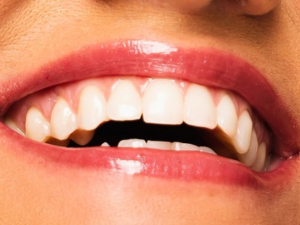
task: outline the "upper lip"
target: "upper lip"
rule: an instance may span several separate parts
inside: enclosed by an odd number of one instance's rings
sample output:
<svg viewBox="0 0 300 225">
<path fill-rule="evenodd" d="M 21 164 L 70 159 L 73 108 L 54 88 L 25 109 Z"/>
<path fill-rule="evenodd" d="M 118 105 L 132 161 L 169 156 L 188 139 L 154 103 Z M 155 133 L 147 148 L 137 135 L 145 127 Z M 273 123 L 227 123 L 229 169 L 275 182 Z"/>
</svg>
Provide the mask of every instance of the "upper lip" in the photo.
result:
<svg viewBox="0 0 300 225">
<path fill-rule="evenodd" d="M 274 89 L 260 72 L 247 62 L 228 53 L 209 48 L 203 49 L 185 49 L 154 41 L 136 40 L 121 40 L 85 47 L 80 51 L 41 67 L 39 71 L 34 72 L 25 78 L 22 76 L 17 80 L 10 80 L 0 84 L 0 115 L 3 115 L 12 103 L 29 94 L 48 87 L 63 83 L 92 77 L 122 75 L 128 75 L 150 77 L 165 77 L 185 80 L 191 82 L 230 90 L 237 93 L 248 101 L 251 105 L 270 127 L 274 136 L 275 143 L 273 143 L 276 151 L 283 157 L 288 157 L 298 153 L 298 146 L 299 128 L 295 120 L 288 110 L 285 106 L 283 100 L 279 98 Z"/>
</svg>

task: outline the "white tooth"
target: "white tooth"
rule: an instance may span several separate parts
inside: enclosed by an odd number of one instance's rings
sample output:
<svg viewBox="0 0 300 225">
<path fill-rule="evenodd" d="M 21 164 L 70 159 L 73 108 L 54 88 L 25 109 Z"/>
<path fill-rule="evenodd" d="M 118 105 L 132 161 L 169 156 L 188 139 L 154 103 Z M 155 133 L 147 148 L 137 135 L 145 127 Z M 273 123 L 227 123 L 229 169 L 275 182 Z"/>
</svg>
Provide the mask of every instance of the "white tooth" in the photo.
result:
<svg viewBox="0 0 300 225">
<path fill-rule="evenodd" d="M 110 145 L 106 142 L 105 142 L 100 146 L 105 147 L 110 147 Z"/>
<path fill-rule="evenodd" d="M 258 150 L 258 142 L 256 133 L 253 129 L 251 136 L 250 146 L 248 151 L 244 154 L 239 154 L 239 158 L 241 162 L 248 166 L 251 166 L 254 162 L 256 158 Z"/>
<path fill-rule="evenodd" d="M 209 148 L 204 146 L 200 146 L 199 149 L 200 152 L 203 152 L 212 154 L 217 155 L 213 150 Z"/>
<path fill-rule="evenodd" d="M 238 127 L 236 135 L 234 138 L 234 144 L 236 149 L 240 154 L 244 154 L 248 151 L 250 144 L 252 130 L 253 124 L 252 120 L 248 112 L 246 111 L 245 111 L 240 115 L 238 123 Z"/>
<path fill-rule="evenodd" d="M 82 130 L 77 130 L 71 134 L 70 139 L 71 139 L 79 145 L 83 146 L 84 145 L 88 144 L 92 139 L 94 135 L 95 131 L 95 130 L 90 131 Z"/>
<path fill-rule="evenodd" d="M 25 128 L 26 132 L 26 136 L 31 139 L 41 142 L 45 142 L 50 135 L 50 125 L 41 112 L 37 109 L 32 107 L 32 108 L 29 109 L 26 116 Z"/>
<path fill-rule="evenodd" d="M 9 118 L 5 118 L 4 120 L 4 124 L 5 124 L 10 128 L 16 132 L 23 136 L 25 136 L 24 132 L 17 126 L 13 120 Z"/>
<path fill-rule="evenodd" d="M 205 127 L 210 129 L 214 129 L 215 128 L 217 124 L 216 117 L 216 108 L 212 97 L 210 93 L 207 88 L 202 86 L 193 84 L 194 85 L 190 85 L 188 89 L 185 97 L 184 106 L 184 122 L 191 125 L 201 127 Z"/>
<path fill-rule="evenodd" d="M 181 124 L 183 121 L 183 96 L 182 92 L 180 88 L 173 80 L 158 79 L 152 81 L 146 89 L 144 94 L 143 101 L 143 115 L 144 121 L 148 123 L 167 124 Z"/>
<path fill-rule="evenodd" d="M 254 170 L 261 172 L 263 169 L 265 164 L 266 158 L 266 145 L 264 142 L 260 144 L 259 147 L 257 155 L 256 160 L 252 166 L 250 167 Z"/>
<path fill-rule="evenodd" d="M 132 82 L 124 80 L 120 80 L 117 84 L 110 95 L 107 107 L 108 117 L 113 120 L 123 121 L 126 120 L 135 120 L 140 119 L 142 112 L 142 107 L 141 98 L 135 87 Z"/>
<path fill-rule="evenodd" d="M 127 140 L 123 140 L 119 142 L 118 147 L 129 147 L 138 148 L 142 148 L 146 147 L 146 143 L 145 140 L 137 139 L 129 139 Z"/>
<path fill-rule="evenodd" d="M 235 133 L 236 135 L 237 126 L 237 122 L 238 120 L 236 111 L 235 106 L 230 97 L 226 94 L 221 98 L 221 99 L 217 107 L 217 118 L 218 126 L 230 137 L 234 137 Z"/>
<path fill-rule="evenodd" d="M 77 129 L 77 125 L 76 116 L 72 111 L 65 100 L 61 98 L 59 98 L 54 107 L 51 116 L 51 133 L 53 137 L 59 140 L 63 140 L 68 138 L 71 133 Z"/>
<path fill-rule="evenodd" d="M 80 95 L 80 96 L 77 115 L 78 123 L 79 128 L 86 130 L 92 130 L 99 126 L 101 123 L 107 119 L 106 108 L 106 102 L 103 94 L 97 87 L 93 86 L 86 86 L 82 91 Z"/>
<path fill-rule="evenodd" d="M 199 147 L 198 146 L 186 143 L 174 142 L 172 144 L 172 149 L 177 151 L 184 150 L 198 151 L 199 149 Z"/>
<path fill-rule="evenodd" d="M 171 142 L 157 141 L 147 141 L 146 147 L 149 148 L 155 149 L 168 150 L 172 150 L 172 144 Z"/>
<path fill-rule="evenodd" d="M 271 166 L 272 161 L 272 157 L 273 156 L 270 155 L 266 156 L 266 158 L 265 163 L 263 169 L 264 172 L 269 171 L 270 166 Z"/>
</svg>

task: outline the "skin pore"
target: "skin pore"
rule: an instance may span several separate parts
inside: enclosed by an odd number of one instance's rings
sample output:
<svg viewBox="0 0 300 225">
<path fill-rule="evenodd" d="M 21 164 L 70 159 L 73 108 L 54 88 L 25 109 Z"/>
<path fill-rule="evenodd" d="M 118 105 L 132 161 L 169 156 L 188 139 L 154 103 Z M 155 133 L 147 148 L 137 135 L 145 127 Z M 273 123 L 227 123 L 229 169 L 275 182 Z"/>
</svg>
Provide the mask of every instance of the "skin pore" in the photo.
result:
<svg viewBox="0 0 300 225">
<path fill-rule="evenodd" d="M 42 66 L 95 43 L 104 43 L 112 40 L 129 39 L 151 40 L 167 43 L 185 48 L 212 48 L 231 53 L 247 61 L 260 71 L 278 94 L 296 121 L 296 126 L 300 126 L 300 59 L 300 3 L 294 0 L 270 1 L 249 0 L 245 1 L 218 0 L 214 1 L 203 0 L 178 0 L 174 1 L 138 0 L 48 0 L 0 0 L 0 84 L 15 79 L 28 77 Z M 30 161 L 26 156 L 16 154 L 3 139 L 0 146 L 0 225 L 13 224 L 88 224 L 215 224 L 246 224 L 279 225 L 300 224 L 300 161 L 297 155 L 291 177 L 278 188 L 258 190 L 224 184 L 218 184 L 203 182 L 191 182 L 142 176 L 133 176 L 88 168 L 82 169 L 53 165 L 40 159 Z"/>
</svg>

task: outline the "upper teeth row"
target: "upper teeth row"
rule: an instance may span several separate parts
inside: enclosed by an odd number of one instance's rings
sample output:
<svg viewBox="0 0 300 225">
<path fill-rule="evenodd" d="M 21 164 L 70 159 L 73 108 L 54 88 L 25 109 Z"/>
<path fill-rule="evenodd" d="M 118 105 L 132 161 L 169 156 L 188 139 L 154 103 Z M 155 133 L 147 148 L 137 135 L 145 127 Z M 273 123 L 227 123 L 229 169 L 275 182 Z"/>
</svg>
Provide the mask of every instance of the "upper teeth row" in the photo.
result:
<svg viewBox="0 0 300 225">
<path fill-rule="evenodd" d="M 186 87 L 180 85 L 177 81 L 166 79 L 155 79 L 147 81 L 147 85 L 139 90 L 133 82 L 127 79 L 120 79 L 112 85 L 111 91 L 108 98 L 105 98 L 104 87 L 90 83 L 82 88 L 78 100 L 78 105 L 77 109 L 73 110 L 74 106 L 64 98 L 58 95 L 57 100 L 52 110 L 49 121 L 37 107 L 31 107 L 26 114 L 25 131 L 26 136 L 30 138 L 41 142 L 45 142 L 51 137 L 60 140 L 64 140 L 70 138 L 81 144 L 86 144 L 93 135 L 93 131 L 102 123 L 109 120 L 115 120 L 120 121 L 140 119 L 142 115 L 145 122 L 149 123 L 166 124 L 180 124 L 184 122 L 193 126 L 213 129 L 217 127 L 224 132 L 238 153 L 251 156 L 255 160 L 257 153 L 259 144 L 263 141 L 264 133 L 261 128 L 256 131 L 253 120 L 250 115 L 251 110 L 243 101 L 235 99 L 234 95 L 228 92 L 214 90 L 200 85 L 190 84 Z M 84 135 L 74 135 L 76 131 L 84 131 Z M 6 123 L 11 127 L 15 126 L 7 119 Z M 255 150 L 253 146 L 256 141 L 257 143 Z"/>
</svg>

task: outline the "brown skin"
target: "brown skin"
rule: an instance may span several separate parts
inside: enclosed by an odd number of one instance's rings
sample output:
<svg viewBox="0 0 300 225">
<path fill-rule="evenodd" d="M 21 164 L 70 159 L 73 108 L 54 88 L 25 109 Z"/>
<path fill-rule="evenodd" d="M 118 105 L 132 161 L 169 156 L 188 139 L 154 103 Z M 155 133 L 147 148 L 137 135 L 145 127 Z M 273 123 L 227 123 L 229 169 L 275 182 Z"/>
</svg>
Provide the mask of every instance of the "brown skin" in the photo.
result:
<svg viewBox="0 0 300 225">
<path fill-rule="evenodd" d="M 295 0 L 270 1 L 249 0 L 244 7 L 233 1 L 220 0 L 214 2 L 197 0 L 183 1 L 111 0 L 107 1 L 93 0 L 0 0 L 0 82 L 33 71 L 42 65 L 63 56 L 92 43 L 125 38 L 156 40 L 167 42 L 180 46 L 195 47 L 207 46 L 231 52 L 247 60 L 260 70 L 276 90 L 300 124 L 300 62 L 299 58 L 300 48 L 300 3 Z M 77 168 L 67 169 L 44 164 L 42 160 L 30 161 L 22 156 L 18 156 L 5 145 L 0 146 L 0 225 L 37 224 L 87 224 L 205 224 L 222 225 L 248 224 L 279 225 L 300 224 L 300 160 L 297 158 L 296 173 L 291 182 L 278 192 L 257 190 L 225 186 L 220 186 L 207 183 L 163 180 L 155 178 L 133 177 L 128 175 Z"/>
</svg>

